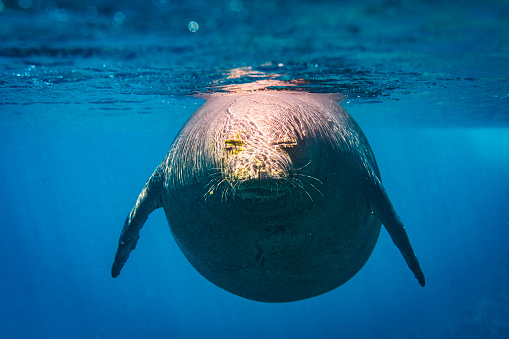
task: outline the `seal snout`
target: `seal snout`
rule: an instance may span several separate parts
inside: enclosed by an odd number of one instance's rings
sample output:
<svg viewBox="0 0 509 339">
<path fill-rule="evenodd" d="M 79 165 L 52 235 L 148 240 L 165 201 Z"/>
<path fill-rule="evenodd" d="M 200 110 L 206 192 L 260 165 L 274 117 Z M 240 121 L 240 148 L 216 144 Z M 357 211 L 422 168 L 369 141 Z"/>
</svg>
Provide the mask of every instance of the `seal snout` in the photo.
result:
<svg viewBox="0 0 509 339">
<path fill-rule="evenodd" d="M 287 193 L 288 189 L 288 171 L 277 163 L 268 158 L 253 157 L 251 160 L 242 164 L 244 166 L 234 166 L 230 168 L 231 172 L 228 176 L 228 181 L 234 190 L 236 196 L 245 199 L 252 199 L 259 202 L 268 202 L 278 198 Z"/>
<path fill-rule="evenodd" d="M 276 173 L 267 169 L 262 169 L 261 165 L 255 172 L 255 175 L 246 177 L 231 183 L 235 190 L 236 195 L 244 199 L 255 199 L 259 201 L 271 201 L 287 193 L 288 188 L 287 179 L 283 171 L 279 171 Z"/>
<path fill-rule="evenodd" d="M 293 167 L 291 159 L 286 150 L 296 145 L 290 137 L 282 138 L 278 132 L 277 136 L 267 128 L 260 128 L 260 121 L 258 124 L 250 125 L 251 129 L 245 128 L 229 133 L 224 143 L 221 162 L 225 179 L 234 195 L 242 199 L 251 199 L 255 202 L 267 202 L 272 201 L 288 193 L 290 185 L 290 172 Z"/>
</svg>

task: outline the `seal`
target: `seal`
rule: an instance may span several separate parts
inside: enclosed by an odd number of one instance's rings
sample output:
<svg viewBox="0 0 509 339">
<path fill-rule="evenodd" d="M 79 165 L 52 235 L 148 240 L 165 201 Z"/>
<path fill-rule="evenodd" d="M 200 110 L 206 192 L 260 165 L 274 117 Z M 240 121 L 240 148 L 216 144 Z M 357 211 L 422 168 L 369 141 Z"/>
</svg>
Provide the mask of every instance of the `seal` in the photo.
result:
<svg viewBox="0 0 509 339">
<path fill-rule="evenodd" d="M 140 231 L 149 214 L 157 208 L 163 208 L 175 240 L 186 257 L 198 272 L 214 284 L 238 296 L 262 302 L 290 302 L 313 297 L 335 289 L 353 277 L 365 264 L 373 250 L 383 224 L 421 285 L 425 286 L 425 279 L 404 227 L 382 185 L 376 161 L 366 138 L 356 122 L 337 102 L 337 96 L 286 91 L 282 92 L 259 92 L 213 96 L 190 117 L 177 136 L 165 158 L 150 177 L 123 227 L 111 273 L 116 278 L 138 241 Z"/>
</svg>

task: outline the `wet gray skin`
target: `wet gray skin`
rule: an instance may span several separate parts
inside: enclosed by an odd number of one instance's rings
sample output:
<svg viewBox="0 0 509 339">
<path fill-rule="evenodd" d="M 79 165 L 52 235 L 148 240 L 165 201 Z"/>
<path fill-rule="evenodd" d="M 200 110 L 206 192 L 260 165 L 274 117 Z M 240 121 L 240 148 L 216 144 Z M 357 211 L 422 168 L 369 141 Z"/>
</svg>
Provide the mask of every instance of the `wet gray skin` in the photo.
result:
<svg viewBox="0 0 509 339">
<path fill-rule="evenodd" d="M 112 277 L 117 276 L 138 240 L 140 229 L 150 213 L 157 208 L 163 208 L 175 240 L 191 264 L 208 280 L 227 291 L 248 299 L 267 302 L 289 302 L 317 296 L 336 288 L 352 278 L 364 265 L 372 252 L 383 224 L 421 285 L 425 285 L 425 279 L 401 221 L 394 209 L 381 183 L 377 164 L 365 136 L 350 115 L 339 105 L 335 96 L 292 92 L 256 92 L 251 94 L 230 94 L 212 97 L 188 120 L 174 141 L 167 155 L 148 181 L 124 225 L 112 269 Z"/>
</svg>

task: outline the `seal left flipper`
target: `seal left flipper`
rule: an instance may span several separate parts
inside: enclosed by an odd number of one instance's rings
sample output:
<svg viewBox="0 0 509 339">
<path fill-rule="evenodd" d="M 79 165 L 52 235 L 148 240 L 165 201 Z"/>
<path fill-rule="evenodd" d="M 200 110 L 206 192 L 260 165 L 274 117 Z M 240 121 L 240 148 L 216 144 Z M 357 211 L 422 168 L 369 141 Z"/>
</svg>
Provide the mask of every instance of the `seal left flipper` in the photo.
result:
<svg viewBox="0 0 509 339">
<path fill-rule="evenodd" d="M 131 211 L 125 222 L 119 239 L 118 246 L 115 256 L 114 262 L 112 266 L 111 273 L 113 278 L 117 277 L 128 258 L 131 251 L 135 249 L 139 236 L 139 232 L 151 212 L 158 208 L 162 207 L 161 196 L 163 179 L 162 178 L 160 167 L 159 166 L 147 182 L 139 196 L 135 206 Z"/>
<path fill-rule="evenodd" d="M 414 274 L 421 286 L 425 287 L 425 278 L 414 252 L 402 222 L 389 199 L 385 190 L 379 178 L 373 175 L 372 177 L 375 185 L 371 185 L 369 195 L 369 201 L 374 214 L 382 222 L 392 239 L 395 245 L 397 246 L 407 263 L 407 264 Z"/>
</svg>

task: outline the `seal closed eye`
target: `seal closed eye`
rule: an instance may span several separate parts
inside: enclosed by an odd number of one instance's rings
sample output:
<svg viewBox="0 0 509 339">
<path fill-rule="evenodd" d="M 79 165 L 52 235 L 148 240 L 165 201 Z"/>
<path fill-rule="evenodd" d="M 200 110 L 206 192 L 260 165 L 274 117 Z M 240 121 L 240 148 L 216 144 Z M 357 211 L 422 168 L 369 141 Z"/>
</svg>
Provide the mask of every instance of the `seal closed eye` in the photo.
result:
<svg viewBox="0 0 509 339">
<path fill-rule="evenodd" d="M 112 277 L 118 276 L 130 253 L 136 246 L 141 228 L 150 213 L 157 208 L 163 208 L 175 240 L 191 264 L 208 280 L 227 291 L 248 299 L 267 302 L 284 302 L 300 300 L 325 293 L 343 284 L 360 270 L 372 252 L 383 224 L 421 285 L 425 284 L 424 276 L 401 221 L 392 205 L 382 184 L 376 161 L 366 138 L 351 116 L 337 103 L 335 96 L 292 92 L 257 92 L 249 94 L 234 94 L 212 97 L 188 120 L 174 141 L 168 153 L 147 182 L 124 225 L 112 269 Z"/>
</svg>

